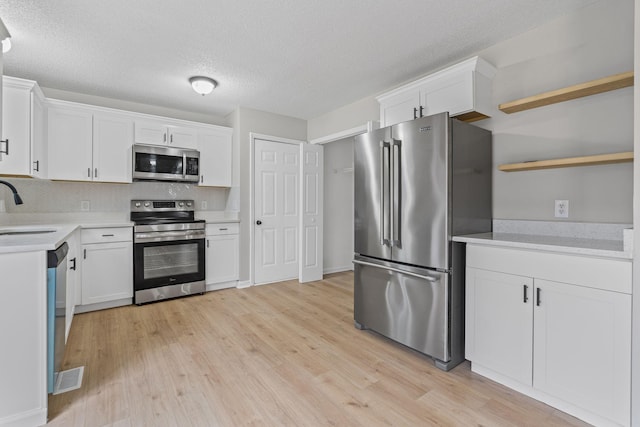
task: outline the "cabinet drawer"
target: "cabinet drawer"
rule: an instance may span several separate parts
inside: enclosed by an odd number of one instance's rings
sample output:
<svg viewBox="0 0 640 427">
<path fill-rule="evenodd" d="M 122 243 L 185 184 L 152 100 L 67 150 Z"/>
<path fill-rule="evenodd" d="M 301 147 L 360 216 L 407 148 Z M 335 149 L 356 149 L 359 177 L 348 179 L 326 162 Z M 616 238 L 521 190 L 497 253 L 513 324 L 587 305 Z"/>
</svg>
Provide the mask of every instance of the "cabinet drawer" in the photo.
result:
<svg viewBox="0 0 640 427">
<path fill-rule="evenodd" d="M 235 223 L 221 223 L 217 224 L 206 224 L 206 236 L 220 235 L 235 234 L 239 234 L 239 224 Z"/>
<path fill-rule="evenodd" d="M 632 283 L 631 261 L 567 254 L 563 254 L 540 251 L 510 248 L 502 248 L 467 244 L 466 257 L 466 266 L 488 270 L 537 278 L 605 290 L 630 294 Z"/>
<path fill-rule="evenodd" d="M 108 228 L 94 228 L 82 229 L 81 236 L 81 244 L 118 242 L 123 242 L 132 241 L 132 227 L 112 227 Z"/>
</svg>

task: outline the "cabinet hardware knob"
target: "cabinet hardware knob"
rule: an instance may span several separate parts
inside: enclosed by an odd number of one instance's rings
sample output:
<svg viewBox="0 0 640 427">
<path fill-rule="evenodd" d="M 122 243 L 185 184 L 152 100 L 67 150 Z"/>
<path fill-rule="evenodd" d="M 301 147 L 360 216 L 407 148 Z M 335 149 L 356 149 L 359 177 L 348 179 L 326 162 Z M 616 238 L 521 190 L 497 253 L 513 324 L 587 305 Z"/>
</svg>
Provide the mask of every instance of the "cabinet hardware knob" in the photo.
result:
<svg viewBox="0 0 640 427">
<path fill-rule="evenodd" d="M 165 142 L 166 144 L 167 140 L 167 136 L 166 131 L 163 135 L 163 142 Z"/>
<path fill-rule="evenodd" d="M 83 258 L 86 259 L 87 257 L 87 251 L 85 248 L 83 251 Z"/>
<path fill-rule="evenodd" d="M 87 170 L 87 175 L 89 179 L 91 176 L 91 171 L 89 167 Z"/>
<path fill-rule="evenodd" d="M 96 167 L 94 170 L 94 178 L 98 178 L 98 171 Z"/>
<path fill-rule="evenodd" d="M 114 237 L 114 234 L 102 234 L 102 237 Z"/>
<path fill-rule="evenodd" d="M 536 306 L 540 306 L 541 304 L 541 290 L 542 289 L 538 288 L 536 290 Z"/>
<path fill-rule="evenodd" d="M 261 220 L 257 220 L 256 223 L 257 225 L 261 225 L 262 223 L 262 221 Z"/>
<path fill-rule="evenodd" d="M 424 116 L 423 113 L 424 108 L 425 107 L 421 106 L 419 108 L 419 117 L 423 117 Z"/>
<path fill-rule="evenodd" d="M 9 155 L 9 140 L 8 138 L 4 140 L 0 140 L 0 143 L 4 143 L 5 145 L 5 149 L 3 152 L 0 148 L 0 154 L 4 154 Z"/>
<path fill-rule="evenodd" d="M 35 172 L 39 172 L 39 160 L 37 160 L 33 162 L 34 164 L 34 168 L 33 168 Z"/>
<path fill-rule="evenodd" d="M 69 261 L 72 262 L 72 266 L 69 268 L 72 270 L 76 270 L 76 257 L 75 257 Z"/>
<path fill-rule="evenodd" d="M 523 285 L 523 302 L 526 303 L 528 302 L 528 297 L 527 295 L 528 291 L 528 287 L 527 285 Z"/>
<path fill-rule="evenodd" d="M 417 108 L 414 107 L 413 110 L 413 119 L 416 119 L 417 117 Z"/>
</svg>

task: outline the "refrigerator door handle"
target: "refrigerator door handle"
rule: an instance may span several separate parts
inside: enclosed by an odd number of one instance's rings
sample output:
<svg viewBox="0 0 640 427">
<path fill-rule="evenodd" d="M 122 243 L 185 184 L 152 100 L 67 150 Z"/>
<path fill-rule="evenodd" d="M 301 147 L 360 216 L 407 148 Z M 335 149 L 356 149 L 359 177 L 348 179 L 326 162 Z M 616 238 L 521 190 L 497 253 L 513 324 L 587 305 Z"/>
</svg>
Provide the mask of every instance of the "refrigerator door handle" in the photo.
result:
<svg viewBox="0 0 640 427">
<path fill-rule="evenodd" d="M 392 165 L 391 182 L 390 186 L 391 190 L 391 240 L 391 245 L 400 248 L 401 246 L 400 217 L 401 201 L 400 202 L 401 192 L 400 186 L 401 182 L 401 140 L 394 139 L 392 142 L 392 147 L 391 151 L 392 157 Z"/>
<path fill-rule="evenodd" d="M 385 219 L 389 216 L 385 212 L 387 196 L 385 189 L 386 189 L 385 170 L 385 151 L 389 151 L 389 143 L 381 140 L 379 145 L 380 165 L 380 245 L 385 246 L 390 245 L 390 239 L 386 235 Z"/>
<path fill-rule="evenodd" d="M 376 264 L 357 260 L 351 261 L 356 264 L 387 270 L 407 275 L 422 279 L 431 282 L 438 282 L 439 280 L 435 278 L 428 276 L 421 275 L 416 273 L 395 268 Z"/>
</svg>

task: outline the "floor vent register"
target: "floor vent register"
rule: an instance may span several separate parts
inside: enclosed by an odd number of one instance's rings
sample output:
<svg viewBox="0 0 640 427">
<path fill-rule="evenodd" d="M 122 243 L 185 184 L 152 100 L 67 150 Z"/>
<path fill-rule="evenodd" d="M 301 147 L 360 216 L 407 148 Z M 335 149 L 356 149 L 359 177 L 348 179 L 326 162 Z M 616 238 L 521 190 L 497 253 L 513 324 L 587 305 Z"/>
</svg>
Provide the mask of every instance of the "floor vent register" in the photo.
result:
<svg viewBox="0 0 640 427">
<path fill-rule="evenodd" d="M 78 389 L 81 387 L 83 376 L 84 370 L 84 366 L 79 367 L 63 371 L 56 373 L 56 376 L 53 394 L 55 395 Z"/>
</svg>

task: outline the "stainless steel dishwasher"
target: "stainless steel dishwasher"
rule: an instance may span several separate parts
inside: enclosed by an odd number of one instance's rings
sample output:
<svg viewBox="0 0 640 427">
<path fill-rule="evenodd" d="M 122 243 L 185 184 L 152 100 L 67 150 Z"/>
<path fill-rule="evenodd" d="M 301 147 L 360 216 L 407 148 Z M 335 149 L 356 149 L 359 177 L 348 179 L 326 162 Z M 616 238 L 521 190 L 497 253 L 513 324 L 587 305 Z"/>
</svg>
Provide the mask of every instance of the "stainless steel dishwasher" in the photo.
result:
<svg viewBox="0 0 640 427">
<path fill-rule="evenodd" d="M 68 244 L 65 242 L 56 249 L 47 252 L 47 371 L 47 389 L 48 393 L 53 393 L 55 384 L 56 374 L 61 370 L 65 347 L 66 298 L 66 280 Z"/>
</svg>

